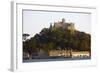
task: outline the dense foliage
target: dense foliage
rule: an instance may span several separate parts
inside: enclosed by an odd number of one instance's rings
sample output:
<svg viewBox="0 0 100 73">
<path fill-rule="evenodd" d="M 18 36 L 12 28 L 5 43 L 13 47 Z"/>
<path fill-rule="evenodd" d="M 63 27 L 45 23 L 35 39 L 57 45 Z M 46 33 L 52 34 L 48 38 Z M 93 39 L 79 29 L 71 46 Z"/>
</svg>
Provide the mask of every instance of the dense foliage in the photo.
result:
<svg viewBox="0 0 100 73">
<path fill-rule="evenodd" d="M 23 51 L 26 52 L 31 53 L 29 54 L 38 52 L 39 49 L 43 49 L 44 50 L 47 55 L 48 53 L 48 51 L 52 49 L 68 49 L 78 51 L 90 51 L 91 47 L 91 38 L 90 34 L 86 34 L 86 33 L 75 30 L 74 33 L 71 33 L 71 30 L 64 29 L 60 28 L 56 28 L 56 29 L 51 26 L 48 28 L 43 28 L 39 34 L 37 34 L 33 37 L 28 40 L 24 41 L 23 42 Z"/>
</svg>

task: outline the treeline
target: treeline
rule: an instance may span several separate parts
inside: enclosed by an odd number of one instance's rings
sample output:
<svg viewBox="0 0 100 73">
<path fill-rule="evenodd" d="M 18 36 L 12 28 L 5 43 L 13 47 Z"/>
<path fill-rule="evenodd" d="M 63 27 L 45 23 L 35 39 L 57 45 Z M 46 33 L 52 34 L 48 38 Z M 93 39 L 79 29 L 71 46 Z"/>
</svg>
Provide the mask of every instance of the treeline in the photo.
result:
<svg viewBox="0 0 100 73">
<path fill-rule="evenodd" d="M 66 49 L 78 51 L 90 51 L 91 49 L 91 38 L 90 34 L 86 34 L 85 32 L 75 31 L 73 32 L 75 33 L 71 33 L 71 30 L 64 29 L 60 28 L 56 28 L 56 29 L 51 26 L 48 28 L 43 28 L 40 33 L 35 35 L 35 36 L 28 40 L 24 41 L 23 42 L 23 51 L 26 52 L 31 53 L 29 54 L 33 53 L 37 53 L 39 50 L 40 49 L 44 50 L 47 55 L 48 53 L 48 51 L 52 49 Z"/>
</svg>

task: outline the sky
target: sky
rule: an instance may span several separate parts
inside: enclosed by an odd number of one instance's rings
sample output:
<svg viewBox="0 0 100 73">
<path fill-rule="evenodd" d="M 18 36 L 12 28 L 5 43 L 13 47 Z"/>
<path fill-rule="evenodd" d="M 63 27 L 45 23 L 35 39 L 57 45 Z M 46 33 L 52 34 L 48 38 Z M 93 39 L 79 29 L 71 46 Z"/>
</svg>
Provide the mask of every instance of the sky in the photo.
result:
<svg viewBox="0 0 100 73">
<path fill-rule="evenodd" d="M 48 28 L 50 25 L 51 22 L 53 26 L 54 22 L 62 21 L 62 17 L 63 19 L 64 17 L 66 22 L 71 22 L 75 23 L 75 29 L 77 29 L 77 30 L 85 32 L 91 34 L 91 14 L 87 13 L 83 13 L 69 12 L 59 12 L 45 11 L 36 11 L 28 10 L 24 10 L 23 13 L 23 33 L 26 33 L 30 34 L 30 37 L 34 36 L 35 34 L 40 32 L 43 28 Z"/>
</svg>

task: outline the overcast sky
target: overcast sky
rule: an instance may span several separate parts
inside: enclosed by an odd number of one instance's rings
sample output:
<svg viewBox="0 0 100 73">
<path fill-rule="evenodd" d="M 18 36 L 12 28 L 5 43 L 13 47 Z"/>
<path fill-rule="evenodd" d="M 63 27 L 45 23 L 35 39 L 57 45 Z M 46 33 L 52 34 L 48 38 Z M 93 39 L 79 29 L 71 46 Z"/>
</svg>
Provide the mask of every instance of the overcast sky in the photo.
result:
<svg viewBox="0 0 100 73">
<path fill-rule="evenodd" d="M 23 13 L 23 33 L 27 33 L 30 34 L 31 37 L 35 35 L 35 34 L 40 32 L 42 29 L 46 27 L 47 29 L 50 25 L 51 22 L 53 26 L 54 21 L 55 22 L 57 22 L 62 20 L 62 18 L 65 18 L 66 22 L 71 22 L 75 23 L 75 28 L 78 30 L 83 31 L 87 33 L 91 33 L 91 14 L 87 13 L 76 13 L 62 12 L 53 12 L 39 11 L 32 11 L 24 10 Z"/>
</svg>

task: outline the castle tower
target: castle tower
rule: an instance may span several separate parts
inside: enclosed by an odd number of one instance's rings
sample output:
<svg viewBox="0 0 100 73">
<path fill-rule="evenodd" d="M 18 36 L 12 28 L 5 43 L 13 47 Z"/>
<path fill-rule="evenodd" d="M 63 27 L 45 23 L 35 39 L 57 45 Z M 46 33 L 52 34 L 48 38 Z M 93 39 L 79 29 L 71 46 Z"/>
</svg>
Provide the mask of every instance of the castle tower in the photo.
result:
<svg viewBox="0 0 100 73">
<path fill-rule="evenodd" d="M 52 23 L 50 23 L 50 27 L 48 28 L 52 29 Z"/>
<path fill-rule="evenodd" d="M 62 23 L 65 23 L 65 19 L 63 17 L 62 19 Z"/>
</svg>

